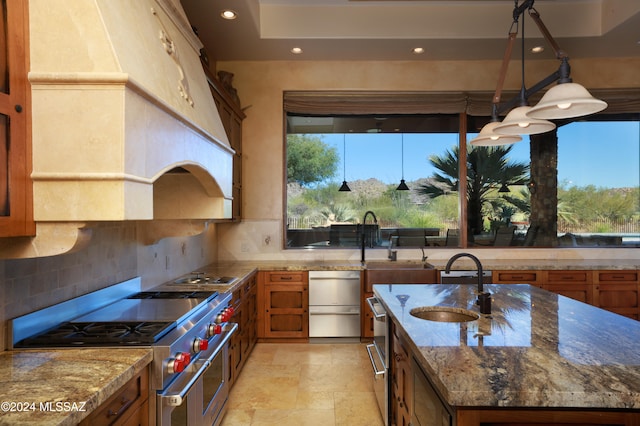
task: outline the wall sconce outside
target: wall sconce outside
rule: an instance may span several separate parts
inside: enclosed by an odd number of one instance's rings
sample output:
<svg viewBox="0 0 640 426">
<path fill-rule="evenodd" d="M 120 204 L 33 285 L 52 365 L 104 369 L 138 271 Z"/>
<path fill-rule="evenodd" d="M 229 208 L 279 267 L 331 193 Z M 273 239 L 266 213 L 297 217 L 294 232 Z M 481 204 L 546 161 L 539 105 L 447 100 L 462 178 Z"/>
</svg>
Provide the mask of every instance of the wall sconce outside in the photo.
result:
<svg viewBox="0 0 640 426">
<path fill-rule="evenodd" d="M 527 185 L 528 188 L 530 193 L 532 193 L 532 194 L 536 192 L 537 186 L 536 182 L 533 180 L 532 180 L 528 182 Z"/>
</svg>

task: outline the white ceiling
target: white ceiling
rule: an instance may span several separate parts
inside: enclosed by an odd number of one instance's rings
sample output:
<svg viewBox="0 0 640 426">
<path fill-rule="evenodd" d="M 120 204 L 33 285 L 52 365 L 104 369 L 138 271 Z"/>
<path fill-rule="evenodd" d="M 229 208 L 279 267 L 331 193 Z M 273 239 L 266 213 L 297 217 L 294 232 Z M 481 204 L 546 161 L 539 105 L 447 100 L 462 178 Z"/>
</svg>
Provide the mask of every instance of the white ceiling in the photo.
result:
<svg viewBox="0 0 640 426">
<path fill-rule="evenodd" d="M 180 0 L 191 23 L 197 30 L 210 58 L 217 61 L 254 60 L 466 60 L 499 59 L 503 58 L 507 35 L 512 23 L 513 0 L 415 0 L 411 1 L 375 0 Z M 640 57 L 640 0 L 537 0 L 534 5 L 548 29 L 560 46 L 572 58 L 595 57 Z M 525 14 L 524 22 L 526 49 L 541 44 L 546 50 L 535 58 L 553 59 L 553 50 L 541 37 L 532 19 Z M 231 21 L 222 20 L 219 13 L 226 7 L 238 12 L 238 18 Z M 424 47 L 425 53 L 417 56 L 410 51 L 415 47 Z M 296 46 L 303 49 L 303 54 L 295 55 L 289 51 Z M 512 57 L 520 57 L 520 39 Z M 520 35 L 524 20 L 520 19 Z"/>
</svg>

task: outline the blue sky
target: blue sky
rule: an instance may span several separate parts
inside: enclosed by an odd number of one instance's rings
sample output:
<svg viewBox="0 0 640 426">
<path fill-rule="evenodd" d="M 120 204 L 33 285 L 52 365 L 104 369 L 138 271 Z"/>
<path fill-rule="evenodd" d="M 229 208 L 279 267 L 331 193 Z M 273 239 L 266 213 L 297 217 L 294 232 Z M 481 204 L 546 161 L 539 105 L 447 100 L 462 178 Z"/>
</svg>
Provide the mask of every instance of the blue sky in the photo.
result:
<svg viewBox="0 0 640 426">
<path fill-rule="evenodd" d="M 640 124 L 636 122 L 618 122 L 613 127 L 610 123 L 598 122 L 572 123 L 572 125 L 558 129 L 558 179 L 560 183 L 566 182 L 571 186 L 582 186 L 591 185 L 610 188 L 640 186 Z M 326 143 L 335 147 L 341 158 L 336 180 L 343 181 L 343 138 L 346 146 L 346 180 L 350 181 L 374 177 L 386 183 L 395 183 L 400 181 L 402 173 L 402 156 L 400 147 L 403 139 L 404 147 L 404 179 L 408 181 L 431 176 L 435 171 L 428 161 L 428 156 L 432 154 L 440 155 L 457 143 L 457 134 L 345 134 L 330 134 L 321 136 Z M 529 162 L 529 137 L 524 136 L 522 141 L 513 145 L 511 154 L 514 161 Z"/>
</svg>

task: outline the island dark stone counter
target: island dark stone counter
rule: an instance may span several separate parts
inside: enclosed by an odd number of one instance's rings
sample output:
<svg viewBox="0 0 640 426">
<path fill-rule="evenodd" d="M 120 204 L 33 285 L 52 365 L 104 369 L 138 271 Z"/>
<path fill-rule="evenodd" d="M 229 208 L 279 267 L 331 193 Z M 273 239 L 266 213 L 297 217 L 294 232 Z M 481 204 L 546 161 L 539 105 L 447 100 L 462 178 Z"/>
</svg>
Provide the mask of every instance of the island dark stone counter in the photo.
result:
<svg viewBox="0 0 640 426">
<path fill-rule="evenodd" d="M 446 403 L 455 408 L 478 407 L 517 409 L 586 410 L 625 410 L 640 425 L 640 322 L 528 285 L 486 285 L 484 289 L 492 293 L 492 314 L 471 322 L 453 323 L 436 322 L 416 318 L 409 313 L 413 308 L 434 305 L 459 307 L 476 311 L 476 286 L 470 285 L 374 285 L 374 293 L 381 300 L 416 360 Z"/>
</svg>

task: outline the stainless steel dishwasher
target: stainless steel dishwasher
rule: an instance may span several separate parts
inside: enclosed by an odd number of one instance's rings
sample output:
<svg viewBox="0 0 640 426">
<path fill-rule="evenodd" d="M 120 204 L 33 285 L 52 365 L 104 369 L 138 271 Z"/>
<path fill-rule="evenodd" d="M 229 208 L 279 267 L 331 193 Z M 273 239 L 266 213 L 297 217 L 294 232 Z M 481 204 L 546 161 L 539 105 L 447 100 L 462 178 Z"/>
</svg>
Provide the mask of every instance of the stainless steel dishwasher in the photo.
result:
<svg viewBox="0 0 640 426">
<path fill-rule="evenodd" d="M 360 271 L 309 271 L 309 338 L 322 337 L 360 337 Z"/>
</svg>

